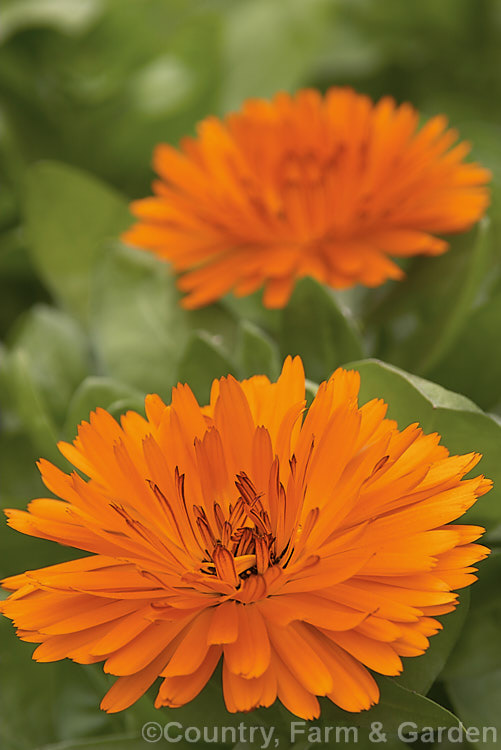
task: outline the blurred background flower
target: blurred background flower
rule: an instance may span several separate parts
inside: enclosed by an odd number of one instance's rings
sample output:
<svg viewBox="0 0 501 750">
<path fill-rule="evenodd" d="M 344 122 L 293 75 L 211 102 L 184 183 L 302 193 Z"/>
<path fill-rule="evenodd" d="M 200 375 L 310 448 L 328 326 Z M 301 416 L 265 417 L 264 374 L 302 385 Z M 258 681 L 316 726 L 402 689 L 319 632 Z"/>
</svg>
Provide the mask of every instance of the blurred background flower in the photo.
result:
<svg viewBox="0 0 501 750">
<path fill-rule="evenodd" d="M 310 276 L 334 289 L 349 289 L 357 285 L 377 288 L 389 279 L 403 279 L 405 274 L 393 258 L 443 254 L 450 245 L 433 235 L 464 232 L 483 216 L 489 204 L 491 172 L 474 163 L 463 163 L 471 145 L 458 141 L 458 131 L 447 128 L 447 119 L 442 114 L 428 120 L 417 133 L 419 113 L 407 103 L 397 106 L 391 97 L 384 97 L 376 103 L 347 87 L 330 87 L 323 98 L 316 89 L 301 89 L 293 96 L 281 91 L 270 100 L 255 98 L 247 100 L 239 111 L 228 114 L 223 121 L 210 116 L 197 125 L 197 138 L 183 138 L 179 151 L 164 143 L 156 146 L 153 165 L 160 179 L 153 181 L 153 196 L 131 203 L 131 210 L 138 220 L 121 239 L 171 262 L 172 270 L 183 273 L 176 285 L 187 293 L 180 304 L 190 310 L 212 303 L 230 291 L 240 298 L 264 287 L 262 304 L 270 309 L 285 307 L 298 279 Z"/>
</svg>

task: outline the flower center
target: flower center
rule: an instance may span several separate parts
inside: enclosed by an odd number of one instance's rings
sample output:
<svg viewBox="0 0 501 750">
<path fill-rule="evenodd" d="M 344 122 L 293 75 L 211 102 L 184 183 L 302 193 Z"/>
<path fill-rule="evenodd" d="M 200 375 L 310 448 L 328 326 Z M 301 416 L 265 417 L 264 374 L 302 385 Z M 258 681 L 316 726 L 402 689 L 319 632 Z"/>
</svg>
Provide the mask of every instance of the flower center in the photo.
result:
<svg viewBox="0 0 501 750">
<path fill-rule="evenodd" d="M 196 521 L 199 532 L 204 542 L 206 555 L 201 570 L 208 575 L 216 577 L 235 586 L 239 586 L 242 581 L 254 574 L 263 574 L 269 567 L 277 562 L 274 536 L 272 532 L 269 516 L 262 503 L 252 483 L 245 473 L 239 473 L 235 483 L 240 495 L 236 503 L 229 508 L 229 517 L 225 519 L 221 506 L 214 502 L 212 517 L 208 517 L 206 510 L 200 506 L 195 506 Z"/>
</svg>

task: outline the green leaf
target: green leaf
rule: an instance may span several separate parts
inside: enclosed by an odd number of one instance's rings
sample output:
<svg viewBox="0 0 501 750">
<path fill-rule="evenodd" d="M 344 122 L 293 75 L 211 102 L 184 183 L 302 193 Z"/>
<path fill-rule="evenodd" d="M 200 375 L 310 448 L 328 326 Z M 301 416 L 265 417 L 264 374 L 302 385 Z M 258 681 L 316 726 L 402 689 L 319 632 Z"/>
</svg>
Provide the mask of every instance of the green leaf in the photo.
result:
<svg viewBox="0 0 501 750">
<path fill-rule="evenodd" d="M 181 723 L 184 727 L 193 726 L 200 728 L 207 726 L 210 731 L 215 727 L 228 727 L 224 744 L 236 743 L 242 739 L 249 739 L 249 727 L 275 727 L 275 737 L 286 738 L 290 737 L 290 722 L 292 716 L 278 700 L 271 707 L 258 709 L 245 713 L 229 713 L 224 703 L 222 684 L 222 668 L 219 664 L 214 674 L 206 686 L 198 696 L 189 703 L 174 709 L 166 708 L 157 713 L 157 721 L 163 724 L 173 721 Z M 240 726 L 244 727 L 244 736 L 240 735 Z"/>
<path fill-rule="evenodd" d="M 41 452 L 35 450 L 26 432 L 14 432 L 6 427 L 0 431 L 0 494 L 2 510 L 0 514 L 0 547 L 2 554 L 1 577 L 17 574 L 22 571 L 41 567 L 68 559 L 71 555 L 68 550 L 59 545 L 16 532 L 7 525 L 2 512 L 4 508 L 18 508 L 24 510 L 28 502 L 34 498 L 46 496 L 47 491 L 41 481 L 36 464 Z"/>
<path fill-rule="evenodd" d="M 73 439 L 78 425 L 82 420 L 88 420 L 89 414 L 98 407 L 114 412 L 118 407 L 124 404 L 141 412 L 144 401 L 144 394 L 124 384 L 110 378 L 94 376 L 90 376 L 84 380 L 73 395 L 68 408 L 65 425 L 64 432 L 67 439 Z"/>
<path fill-rule="evenodd" d="M 326 699 L 322 699 L 322 723 L 329 724 L 334 722 L 349 726 L 371 727 L 375 722 L 379 722 L 383 725 L 383 729 L 390 735 L 395 735 L 401 725 L 405 722 L 411 722 L 420 728 L 444 726 L 445 727 L 460 726 L 462 722 L 448 710 L 426 697 L 397 684 L 393 679 L 379 677 L 378 682 L 380 689 L 380 702 L 370 710 L 355 714 L 343 711 Z"/>
<path fill-rule="evenodd" d="M 501 620 L 501 591 L 499 585 L 501 578 L 501 550 L 497 549 L 481 564 L 478 583 L 471 590 L 471 605 L 465 626 L 444 671 L 444 676 L 447 685 L 452 684 L 457 680 L 468 680 L 472 678 L 481 678 L 484 674 L 494 671 L 501 671 L 501 652 L 499 634 L 499 624 Z"/>
<path fill-rule="evenodd" d="M 12 750 L 31 750 L 63 740 L 73 740 L 98 732 L 102 734 L 110 733 L 109 739 L 124 732 L 124 715 L 111 717 L 98 709 L 102 691 L 101 686 L 94 680 L 95 668 L 74 664 L 67 660 L 53 663 L 37 663 L 30 658 L 35 646 L 18 640 L 11 624 L 5 617 L 0 622 L 0 662 L 3 675 L 9 675 L 8 681 L 3 685 L 0 709 L 0 747 Z"/>
<path fill-rule="evenodd" d="M 305 278 L 298 282 L 289 302 L 282 312 L 282 318 L 280 342 L 282 357 L 299 354 L 303 361 L 308 379 L 320 382 L 328 378 L 334 369 L 344 362 L 363 356 L 362 344 L 353 326 L 337 305 L 332 294 L 322 285 L 310 278 Z"/>
<path fill-rule="evenodd" d="M 430 371 L 430 377 L 446 387 L 466 394 L 484 409 L 489 409 L 501 404 L 501 348 L 499 344 L 499 336 L 501 316 L 501 291 L 488 298 L 487 302 L 472 313 L 446 358 Z"/>
<path fill-rule="evenodd" d="M 357 750 L 374 750 L 374 743 L 373 739 L 370 739 L 372 733 L 370 729 L 366 729 L 365 731 L 359 732 L 356 745 Z M 406 747 L 409 748 L 408 744 L 401 741 L 395 736 L 386 735 L 386 738 L 382 744 L 386 750 L 402 750 Z M 308 745 L 309 750 L 314 750 L 315 745 Z"/>
<path fill-rule="evenodd" d="M 242 372 L 246 378 L 256 374 L 261 374 L 266 375 L 272 380 L 276 380 L 280 372 L 279 352 L 275 343 L 266 333 L 253 324 L 247 321 L 243 321 L 241 325 L 240 340 L 237 350 L 237 359 L 240 364 Z"/>
<path fill-rule="evenodd" d="M 200 331 L 204 332 L 210 336 L 226 351 L 229 356 L 234 352 L 239 342 L 240 334 L 240 322 L 238 317 L 228 306 L 221 303 L 216 303 L 206 307 L 185 312 L 189 329 L 195 331 Z"/>
<path fill-rule="evenodd" d="M 37 748 L 37 750 L 144 750 L 149 746 L 139 735 L 122 734 L 109 737 L 100 737 L 84 740 L 66 741 Z"/>
<path fill-rule="evenodd" d="M 410 373 L 405 373 L 406 378 L 415 388 L 420 393 L 436 408 L 443 407 L 447 409 L 460 410 L 471 412 L 482 413 L 482 410 L 472 401 L 462 394 L 447 390 L 438 384 Z"/>
<path fill-rule="evenodd" d="M 210 391 L 213 380 L 229 374 L 238 375 L 237 369 L 232 361 L 228 357 L 218 342 L 212 337 L 206 333 L 200 331 L 192 333 L 180 362 L 177 374 L 177 382 L 188 383 L 199 402 L 206 405 L 209 401 Z"/>
<path fill-rule="evenodd" d="M 228 310 L 239 320 L 246 320 L 252 323 L 272 337 L 276 338 L 280 335 L 281 325 L 282 311 L 277 309 L 272 309 L 264 307 L 262 300 L 262 289 L 249 295 L 242 297 L 237 297 L 230 293 L 225 296 L 222 300 L 222 304 Z"/>
<path fill-rule="evenodd" d="M 178 304 L 178 295 L 168 265 L 150 255 L 122 245 L 115 245 L 102 259 L 96 276 L 92 301 L 91 330 L 102 373 L 144 393 L 155 392 L 166 398 L 170 397 L 170 389 L 175 383 L 175 372 L 185 343 L 187 332 L 186 316 Z"/>
<path fill-rule="evenodd" d="M 44 306 L 38 306 L 29 311 L 17 326 L 11 337 L 10 348 L 4 353 L 1 371 L 1 401 L 12 430 L 21 428 L 30 439 L 36 457 L 43 456 L 65 465 L 56 448 L 60 428 L 65 416 L 68 402 L 77 386 L 85 376 L 89 368 L 87 342 L 81 330 L 74 320 L 63 313 Z M 32 471 L 37 472 L 33 464 Z"/>
<path fill-rule="evenodd" d="M 439 386 L 407 373 L 391 365 L 374 360 L 368 360 L 349 364 L 345 367 L 359 370 L 361 377 L 360 404 L 374 398 L 383 398 L 388 404 L 388 416 L 396 420 L 400 430 L 417 421 L 426 433 L 437 432 L 441 435 L 443 443 L 453 455 L 479 451 L 483 457 L 472 473 L 473 477 L 482 472 L 494 482 L 494 488 L 476 503 L 463 517 L 464 522 L 479 523 L 491 528 L 501 521 L 501 467 L 499 461 L 501 450 L 501 425 L 463 396 L 451 392 Z"/>
<path fill-rule="evenodd" d="M 83 321 L 88 320 L 90 288 L 94 264 L 101 254 L 104 240 L 115 237 L 129 225 L 130 219 L 126 202 L 118 193 L 94 177 L 72 167 L 54 162 L 41 162 L 32 167 L 28 173 L 26 184 L 25 215 L 28 240 L 33 260 L 41 276 L 56 299 Z"/>
<path fill-rule="evenodd" d="M 0 28 L 0 42 L 4 41 L 9 37 L 19 31 L 27 28 L 39 26 L 51 26 L 65 33 L 75 33 L 83 30 L 95 19 L 103 5 L 103 0 L 7 0 L 2 10 L 2 24 Z"/>
<path fill-rule="evenodd" d="M 501 734 L 501 720 L 499 708 L 501 699 L 501 668 L 475 676 L 470 676 L 447 681 L 446 685 L 447 691 L 453 705 L 454 709 L 461 718 L 464 725 L 479 728 L 481 738 L 485 729 L 489 729 L 485 736 L 485 741 L 480 741 L 479 745 L 483 748 L 495 750 L 499 747 L 499 738 Z"/>
<path fill-rule="evenodd" d="M 485 281 L 491 252 L 490 221 L 485 217 L 472 231 L 453 239 L 450 251 L 439 257 L 416 259 L 405 281 L 390 287 L 390 293 L 376 309 L 369 312 L 368 321 L 370 327 L 389 340 L 379 351 L 381 357 L 411 371 L 426 375 L 444 359 L 460 334 L 471 312 L 474 303 Z"/>
<path fill-rule="evenodd" d="M 56 448 L 58 437 L 57 427 L 50 414 L 34 378 L 30 360 L 25 351 L 15 349 L 6 356 L 4 375 L 7 389 L 10 397 L 12 408 L 32 442 L 35 449 L 40 455 L 55 460 L 61 459 Z"/>
<path fill-rule="evenodd" d="M 312 0 L 306 5 L 300 0 L 289 0 L 285 3 L 266 0 L 249 0 L 231 5 L 230 11 L 225 14 L 226 28 L 224 36 L 225 46 L 224 52 L 227 62 L 223 93 L 223 106 L 225 111 L 239 106 L 243 99 L 255 96 L 273 96 L 277 90 L 293 89 L 303 82 L 306 69 L 318 56 L 320 47 L 328 48 L 329 41 L 327 21 L 332 7 L 328 0 Z M 255 51 L 256 39 L 259 39 L 259 55 Z"/>
<path fill-rule="evenodd" d="M 35 461 L 42 455 L 50 457 L 60 465 L 64 467 L 64 459 L 56 452 L 55 439 L 55 430 L 28 375 L 23 371 L 19 374 L 11 356 L 4 354 L 0 362 L 0 398 L 1 418 L 0 441 L 0 496 L 2 508 L 19 508 L 24 510 L 31 499 L 45 496 L 48 492 L 41 481 Z M 68 550 L 45 540 L 35 538 L 15 532 L 2 520 L 0 524 L 0 548 L 2 552 L 2 576 L 15 574 L 23 570 L 35 568 L 68 559 Z"/>
<path fill-rule="evenodd" d="M 395 736 L 401 723 L 406 722 L 413 722 L 419 727 L 460 726 L 460 721 L 451 712 L 429 699 L 405 688 L 388 678 L 379 677 L 380 695 L 380 703 L 368 711 L 353 713 L 342 710 L 326 698 L 321 698 L 321 717 L 313 722 L 303 721 L 291 713 L 277 701 L 271 707 L 258 709 L 249 714 L 229 714 L 225 709 L 222 696 L 221 677 L 218 670 L 205 689 L 192 703 L 178 709 L 168 709 L 163 712 L 166 721 L 178 721 L 185 726 L 191 725 L 202 726 L 206 723 L 197 717 L 210 717 L 207 726 L 251 726 L 268 728 L 275 727 L 274 738 L 300 743 L 308 738 L 308 731 L 313 725 L 322 728 L 333 726 L 361 728 L 360 738 L 365 737 L 365 728 L 372 729 L 373 722 L 380 722 L 390 738 Z M 296 728 L 294 733 L 291 726 L 292 722 L 296 722 Z"/>
<path fill-rule="evenodd" d="M 84 378 L 89 370 L 89 353 L 86 339 L 81 329 L 71 317 L 50 307 L 40 305 L 31 309 L 17 326 L 10 342 L 11 351 L 21 355 L 34 385 L 47 410 L 58 425 L 63 421 L 69 400 L 75 389 Z"/>
<path fill-rule="evenodd" d="M 369 728 L 365 730 L 359 731 L 356 744 L 357 750 L 374 750 L 374 740 L 369 738 L 372 736 L 372 732 Z M 403 750 L 405 747 L 409 748 L 409 744 L 400 741 L 397 736 L 385 734 L 386 739 L 382 742 L 382 746 L 384 746 L 385 750 Z M 314 750 L 315 745 L 309 745 L 310 750 Z"/>
<path fill-rule="evenodd" d="M 465 323 L 487 270 L 491 247 L 490 232 L 490 222 L 487 217 L 480 221 L 475 230 L 472 248 L 464 268 L 448 298 L 443 301 L 443 307 L 441 317 L 430 323 L 430 326 L 420 332 L 420 336 L 423 341 L 427 339 L 430 343 L 424 349 L 419 366 L 419 371 L 426 374 L 439 362 L 444 359 Z"/>
<path fill-rule="evenodd" d="M 430 646 L 422 656 L 404 659 L 404 669 L 402 674 L 394 679 L 398 684 L 417 692 L 426 695 L 446 664 L 450 655 L 456 651 L 455 647 L 463 629 L 469 609 L 470 593 L 469 588 L 461 591 L 461 600 L 455 611 L 443 617 L 437 618 L 443 624 L 443 629 L 437 634 L 430 638 Z"/>
<path fill-rule="evenodd" d="M 415 723 L 421 728 L 427 726 L 435 727 L 442 726 L 447 727 L 460 726 L 461 722 L 453 713 L 430 699 L 406 688 L 387 678 L 381 678 L 380 682 L 381 696 L 379 704 L 363 715 L 368 724 L 379 720 L 389 732 L 395 732 L 402 723 L 407 721 Z"/>
<path fill-rule="evenodd" d="M 41 496 L 44 491 L 36 465 L 39 454 L 33 447 L 28 435 L 23 431 L 15 431 L 4 426 L 0 433 L 0 473 L 1 503 L 2 507 L 17 505 L 24 506 L 32 497 Z M 0 524 L 12 540 L 13 544 L 21 541 L 22 537 L 7 530 Z M 6 554 L 5 558 L 10 560 L 10 556 Z"/>
</svg>

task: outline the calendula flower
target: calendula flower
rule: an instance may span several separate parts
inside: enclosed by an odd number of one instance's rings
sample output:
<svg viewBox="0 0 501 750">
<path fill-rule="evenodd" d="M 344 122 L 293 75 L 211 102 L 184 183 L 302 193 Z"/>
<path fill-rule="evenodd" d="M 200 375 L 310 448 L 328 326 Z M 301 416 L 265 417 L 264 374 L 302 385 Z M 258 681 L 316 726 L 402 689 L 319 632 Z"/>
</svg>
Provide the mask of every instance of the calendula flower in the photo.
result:
<svg viewBox="0 0 501 750">
<path fill-rule="evenodd" d="M 119 677 L 102 701 L 102 708 L 112 713 L 130 706 L 161 676 L 156 706 L 178 707 L 195 698 L 222 661 L 222 687 L 227 708 L 232 712 L 272 705 L 277 698 L 293 713 L 308 720 L 319 715 L 318 696 L 326 696 L 347 711 L 358 712 L 378 702 L 378 687 L 369 670 L 395 676 L 402 670 L 401 657 L 421 655 L 441 626 L 435 617 L 455 609 L 458 589 L 475 581 L 473 564 L 486 556 L 488 549 L 472 543 L 484 530 L 476 526 L 452 525 L 492 484 L 483 477 L 461 479 L 480 460 L 477 454 L 450 456 L 437 434 L 425 435 L 415 423 L 400 432 L 380 399 L 358 407 L 359 374 L 338 369 L 320 388 L 305 416 L 305 380 L 301 360 L 288 358 L 276 384 L 259 375 L 240 383 L 231 376 L 214 382 L 209 406 L 201 408 L 187 385 L 175 387 L 170 407 L 153 395 L 146 399 L 146 419 L 130 411 L 118 423 L 102 408 L 81 424 L 74 444 L 60 443 L 61 452 L 88 480 L 75 471 L 70 476 L 44 460 L 39 463 L 45 486 L 62 499 L 34 499 L 27 511 L 8 510 L 10 525 L 17 530 L 93 553 L 80 559 L 10 577 L 2 584 L 13 593 L 2 604 L 3 612 L 15 622 L 21 639 L 39 643 L 33 657 L 40 662 L 69 658 L 82 664 L 104 661 L 104 670 Z"/>
<path fill-rule="evenodd" d="M 153 185 L 155 196 L 132 203 L 132 211 L 139 221 L 123 236 L 127 242 L 150 251 L 171 262 L 175 271 L 183 274 L 177 284 L 185 292 L 184 307 L 195 308 L 212 302 L 231 290 L 238 296 L 246 295 L 265 285 L 263 301 L 267 307 L 283 308 L 298 277 L 311 276 L 335 288 L 346 288 L 358 283 L 371 287 L 402 277 L 403 271 L 389 257 L 444 253 L 449 244 L 435 234 L 461 232 L 471 227 L 487 208 L 489 172 L 476 164 L 462 162 L 470 147 L 465 141 L 454 145 L 458 137 L 444 116 L 433 117 L 418 131 L 419 114 L 409 103 L 398 106 L 388 96 L 374 105 L 368 97 L 343 88 L 331 88 L 323 98 L 316 90 L 302 90 L 294 96 L 281 92 L 271 101 L 256 99 L 246 101 L 241 111 L 228 116 L 222 121 L 212 116 L 199 123 L 197 138 L 184 138 L 180 151 L 166 144 L 157 146 L 153 165 L 160 178 Z"/>
</svg>

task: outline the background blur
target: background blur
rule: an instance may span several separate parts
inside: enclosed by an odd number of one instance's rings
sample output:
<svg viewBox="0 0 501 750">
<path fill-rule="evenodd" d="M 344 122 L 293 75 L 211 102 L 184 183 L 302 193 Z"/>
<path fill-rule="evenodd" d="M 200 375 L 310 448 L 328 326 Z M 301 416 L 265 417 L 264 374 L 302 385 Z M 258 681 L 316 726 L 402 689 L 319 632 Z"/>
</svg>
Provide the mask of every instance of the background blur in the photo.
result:
<svg viewBox="0 0 501 750">
<path fill-rule="evenodd" d="M 447 332 L 447 367 L 438 346 L 419 363 L 415 341 L 398 348 L 409 318 L 408 299 L 424 321 L 424 333 L 437 329 L 432 316 L 450 308 L 462 290 L 455 285 L 470 274 L 461 245 L 440 262 L 440 282 L 452 279 L 450 288 L 427 281 L 428 261 L 417 261 L 415 277 L 427 291 L 416 304 L 412 285 L 403 287 L 407 296 L 377 307 L 380 332 L 370 334 L 371 306 L 365 309 L 373 353 L 466 394 L 486 409 L 501 411 L 501 354 L 498 350 L 501 315 L 498 193 L 501 177 L 501 1 L 490 0 L 264 0 L 0 0 L 0 322 L 0 400 L 3 410 L 0 428 L 0 487 L 3 505 L 24 507 L 27 500 L 42 492 L 33 461 L 42 454 L 54 460 L 57 437 L 72 437 L 76 425 L 95 403 L 113 404 L 117 414 L 129 405 L 140 407 L 144 392 L 155 389 L 168 395 L 169 382 L 162 382 L 162 362 L 174 358 L 178 340 L 164 341 L 165 271 L 152 260 L 117 254 L 110 257 L 94 278 L 92 296 L 86 293 L 88 248 L 103 236 L 116 236 L 128 223 L 125 200 L 148 195 L 152 174 L 149 164 L 154 145 L 161 140 L 175 143 L 208 114 L 224 115 L 250 96 L 270 96 L 280 89 L 349 85 L 376 98 L 388 94 L 417 106 L 424 118 L 443 112 L 473 146 L 473 157 L 494 171 L 494 200 L 491 215 L 491 255 L 483 257 L 479 283 L 454 319 L 454 342 Z M 1 623 L 2 680 L 8 674 L 0 718 L 2 750 L 33 750 L 37 748 L 140 748 L 121 739 L 151 717 L 147 698 L 132 712 L 111 718 L 96 709 L 108 680 L 99 670 L 67 664 L 36 665 L 30 661 L 31 647 L 12 638 L 9 625 Z M 70 552 L 2 529 L 3 574 L 69 558 Z M 224 351 L 209 349 L 204 337 L 191 341 L 192 353 L 172 376 L 197 381 L 200 351 L 215 368 L 224 368 Z M 490 652 L 485 658 L 496 672 L 494 682 L 485 682 L 479 710 L 501 693 L 501 654 L 493 665 Z M 204 324 L 232 337 L 235 323 L 217 306 L 204 316 Z M 460 679 L 444 702 L 468 711 L 470 695 Z M 196 313 L 179 324 L 175 302 L 168 317 L 171 328 L 198 325 Z M 84 170 L 114 190 L 59 165 L 39 165 L 40 160 L 51 160 Z M 268 356 L 266 345 L 246 328 L 247 346 Z M 74 744 L 77 739 L 108 735 L 110 743 Z M 340 360 L 359 359 L 358 343 Z M 401 310 L 402 327 L 393 329 L 394 309 Z M 488 615 L 499 623 L 501 603 Z M 153 306 L 143 310 L 144 298 Z"/>
<path fill-rule="evenodd" d="M 323 90 L 332 84 L 349 85 L 374 97 L 391 94 L 399 101 L 409 100 L 427 116 L 443 111 L 474 146 L 473 155 L 495 171 L 497 181 L 501 180 L 501 3 L 497 0 L 424 0 L 410 5 L 397 0 L 193 0 L 2 0 L 0 23 L 0 152 L 2 183 L 0 198 L 0 334 L 5 334 L 22 309 L 47 296 L 30 261 L 22 228 L 23 186 L 27 168 L 38 159 L 55 159 L 84 168 L 108 181 L 129 197 L 146 196 L 152 176 L 149 165 L 154 144 L 162 140 L 176 143 L 182 135 L 193 132 L 196 121 L 210 113 L 220 115 L 237 107 L 248 96 L 270 96 L 278 90 L 312 85 Z"/>
</svg>

